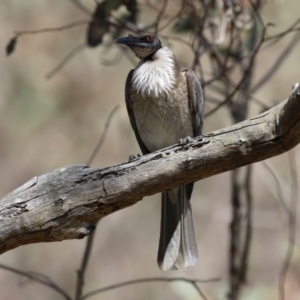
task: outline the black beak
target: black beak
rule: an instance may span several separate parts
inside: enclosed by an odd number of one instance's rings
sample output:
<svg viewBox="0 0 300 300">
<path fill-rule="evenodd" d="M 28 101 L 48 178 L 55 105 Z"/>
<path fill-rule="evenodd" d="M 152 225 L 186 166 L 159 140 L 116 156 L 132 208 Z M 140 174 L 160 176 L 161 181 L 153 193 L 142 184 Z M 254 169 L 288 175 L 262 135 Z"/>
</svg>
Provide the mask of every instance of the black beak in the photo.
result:
<svg viewBox="0 0 300 300">
<path fill-rule="evenodd" d="M 136 37 L 130 34 L 128 34 L 128 36 L 117 39 L 116 43 L 125 45 L 129 47 L 136 55 L 138 58 L 143 59 L 149 57 L 150 57 L 150 55 L 154 53 L 161 48 L 162 48 L 160 40 L 156 37 L 149 35 L 142 36 L 140 37 Z"/>
<path fill-rule="evenodd" d="M 119 38 L 120 39 L 117 39 L 116 43 L 123 44 L 129 46 L 145 46 L 145 42 L 144 44 L 139 38 L 133 37 L 133 36 L 129 34 L 128 36 Z"/>
</svg>

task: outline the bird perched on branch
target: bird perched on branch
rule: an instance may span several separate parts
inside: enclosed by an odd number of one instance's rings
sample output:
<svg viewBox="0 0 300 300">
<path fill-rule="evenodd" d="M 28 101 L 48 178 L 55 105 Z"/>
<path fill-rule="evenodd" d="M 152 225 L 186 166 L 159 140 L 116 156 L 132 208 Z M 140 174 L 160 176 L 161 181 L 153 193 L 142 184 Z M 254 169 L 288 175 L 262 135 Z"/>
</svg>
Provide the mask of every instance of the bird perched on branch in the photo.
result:
<svg viewBox="0 0 300 300">
<path fill-rule="evenodd" d="M 126 45 L 133 51 L 140 60 L 135 69 L 130 71 L 126 81 L 125 96 L 129 118 L 137 140 L 143 155 L 175 144 L 180 140 L 201 135 L 203 120 L 203 99 L 201 85 L 194 71 L 189 69 L 181 70 L 176 61 L 173 53 L 168 47 L 162 47 L 161 42 L 157 37 L 149 34 L 141 37 L 130 36 L 118 38 L 117 43 Z M 198 255 L 197 246 L 194 232 L 190 200 L 193 188 L 193 183 L 189 183 L 168 190 L 162 193 L 161 228 L 157 261 L 159 266 L 163 270 L 177 269 L 184 270 L 189 266 L 195 265 Z"/>
</svg>

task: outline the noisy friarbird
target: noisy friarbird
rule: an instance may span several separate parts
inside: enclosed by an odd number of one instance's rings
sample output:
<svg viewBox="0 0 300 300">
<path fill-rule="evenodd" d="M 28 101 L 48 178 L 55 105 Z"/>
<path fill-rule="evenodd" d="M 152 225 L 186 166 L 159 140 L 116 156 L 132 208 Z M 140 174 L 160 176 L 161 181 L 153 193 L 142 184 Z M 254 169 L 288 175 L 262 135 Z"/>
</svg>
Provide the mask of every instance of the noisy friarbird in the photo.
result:
<svg viewBox="0 0 300 300">
<path fill-rule="evenodd" d="M 118 38 L 117 43 L 126 45 L 133 51 L 140 60 L 135 69 L 130 71 L 126 81 L 125 96 L 129 118 L 137 140 L 143 154 L 150 153 L 177 143 L 182 139 L 201 135 L 203 123 L 203 97 L 200 82 L 193 70 L 187 69 L 180 69 L 171 50 L 161 45 L 161 41 L 155 36 L 149 34 L 138 37 L 130 36 Z M 193 188 L 193 183 L 189 183 L 168 190 L 162 193 L 161 224 L 160 237 L 157 261 L 159 266 L 163 270 L 177 269 L 184 270 L 189 266 L 195 265 L 198 257 L 198 253 L 194 230 L 190 200 Z"/>
</svg>

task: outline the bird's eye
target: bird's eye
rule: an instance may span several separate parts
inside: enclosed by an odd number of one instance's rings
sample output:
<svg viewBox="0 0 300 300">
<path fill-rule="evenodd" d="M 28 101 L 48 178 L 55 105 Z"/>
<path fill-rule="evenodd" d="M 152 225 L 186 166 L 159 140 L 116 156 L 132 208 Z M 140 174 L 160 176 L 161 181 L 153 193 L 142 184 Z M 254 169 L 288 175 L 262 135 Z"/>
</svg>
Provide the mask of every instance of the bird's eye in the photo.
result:
<svg viewBox="0 0 300 300">
<path fill-rule="evenodd" d="M 146 36 L 146 41 L 149 42 L 153 42 L 153 37 L 149 35 Z"/>
</svg>

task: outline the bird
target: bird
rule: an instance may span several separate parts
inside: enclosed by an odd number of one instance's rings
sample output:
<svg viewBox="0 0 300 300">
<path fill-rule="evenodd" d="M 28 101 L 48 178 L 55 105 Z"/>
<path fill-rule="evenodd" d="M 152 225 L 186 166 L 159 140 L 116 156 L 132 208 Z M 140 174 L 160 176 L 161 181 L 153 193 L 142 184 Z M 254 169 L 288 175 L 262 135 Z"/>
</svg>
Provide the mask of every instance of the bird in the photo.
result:
<svg viewBox="0 0 300 300">
<path fill-rule="evenodd" d="M 154 35 L 148 34 L 141 36 L 134 36 L 129 33 L 126 37 L 121 37 L 115 42 L 128 46 L 140 60 L 135 68 L 130 71 L 127 77 L 125 88 L 125 100 L 130 122 L 143 155 L 168 147 L 182 141 L 188 141 L 191 137 L 200 136 L 202 132 L 203 122 L 204 103 L 202 89 L 199 79 L 193 70 L 180 68 L 171 49 L 162 46 L 160 39 Z M 160 235 L 157 262 L 160 269 L 164 271 L 171 270 L 186 270 L 187 267 L 195 265 L 198 258 L 198 253 L 192 217 L 192 210 L 190 200 L 194 183 L 188 183 L 162 192 L 161 201 L 161 216 Z"/>
</svg>

